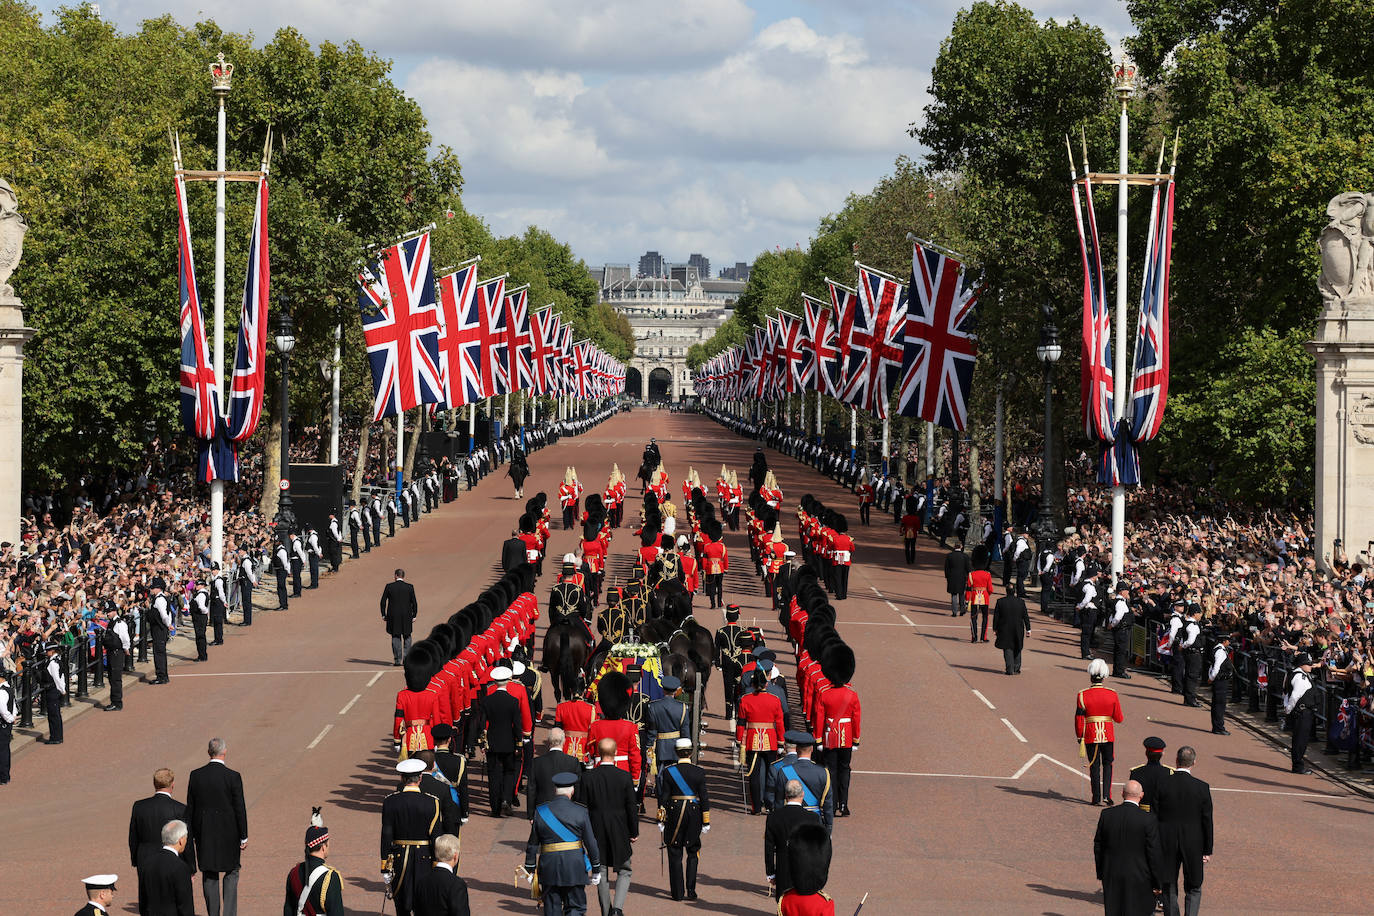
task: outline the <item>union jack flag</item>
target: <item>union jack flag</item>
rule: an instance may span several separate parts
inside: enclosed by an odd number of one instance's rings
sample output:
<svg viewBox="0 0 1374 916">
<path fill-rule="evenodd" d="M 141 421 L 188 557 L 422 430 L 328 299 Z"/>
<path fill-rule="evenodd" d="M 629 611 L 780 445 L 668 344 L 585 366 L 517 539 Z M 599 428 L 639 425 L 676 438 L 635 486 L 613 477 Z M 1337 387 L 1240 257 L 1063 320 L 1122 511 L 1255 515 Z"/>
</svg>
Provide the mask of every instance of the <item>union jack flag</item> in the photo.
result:
<svg viewBox="0 0 1374 916">
<path fill-rule="evenodd" d="M 483 398 L 482 375 L 483 352 L 482 345 L 482 316 L 476 300 L 477 278 L 477 263 L 472 263 L 439 278 L 441 315 L 442 319 L 439 342 L 442 397 L 435 405 L 437 409 L 455 408 L 474 403 Z"/>
<path fill-rule="evenodd" d="M 509 291 L 506 297 L 506 331 L 509 369 L 508 376 L 510 391 L 529 390 L 534 386 L 534 372 L 532 364 L 532 346 L 530 320 L 528 305 L 528 284 Z"/>
<path fill-rule="evenodd" d="M 481 347 L 483 352 L 482 373 L 483 397 L 489 397 L 509 391 L 507 374 L 506 311 L 504 306 L 506 274 L 480 283 L 475 296 L 478 309 L 481 315 Z"/>
<path fill-rule="evenodd" d="M 189 434 L 199 439 L 211 439 L 215 436 L 219 413 L 217 391 L 218 381 L 207 344 L 195 276 L 184 180 L 180 173 L 175 178 L 178 216 L 181 356 L 180 367 L 180 409 L 183 425 Z"/>
<path fill-rule="evenodd" d="M 588 399 L 592 397 L 592 342 L 588 339 L 574 343 L 572 348 L 574 367 L 573 371 L 576 396 L 580 399 Z"/>
<path fill-rule="evenodd" d="M 575 360 L 573 352 L 573 329 L 571 323 L 564 323 L 559 336 L 558 348 L 561 355 L 561 364 L 560 377 L 562 393 L 570 394 L 575 396 L 577 392 L 575 369 Z"/>
<path fill-rule="evenodd" d="M 809 382 L 809 374 L 807 370 L 809 363 L 808 352 L 801 338 L 803 322 L 802 317 L 783 311 L 777 313 L 779 335 L 777 343 L 784 379 L 786 393 L 790 394 L 806 390 Z"/>
<path fill-rule="evenodd" d="M 1082 326 L 1083 352 L 1081 379 L 1081 396 L 1085 433 L 1090 438 L 1109 443 L 1115 439 L 1113 412 L 1113 366 L 1111 354 L 1110 318 L 1107 305 L 1099 240 L 1093 204 L 1091 182 L 1084 176 L 1083 187 L 1086 198 L 1087 232 L 1085 236 L 1084 210 L 1081 204 L 1077 182 L 1072 184 L 1072 197 L 1084 271 L 1083 318 Z"/>
<path fill-rule="evenodd" d="M 1169 275 L 1174 205 L 1174 182 L 1170 179 L 1163 189 L 1156 186 L 1153 197 L 1134 362 L 1132 393 L 1132 438 L 1137 443 L 1149 441 L 1156 437 L 1162 425 L 1167 400 L 1169 368 L 1169 330 L 1168 309 Z"/>
<path fill-rule="evenodd" d="M 557 389 L 558 371 L 561 361 L 561 356 L 557 349 L 557 341 L 561 327 L 560 315 L 550 306 L 531 314 L 532 365 L 535 385 L 534 392 L 542 394 L 552 393 Z"/>
<path fill-rule="evenodd" d="M 889 390 L 901 368 L 903 356 L 902 333 L 906 308 L 905 290 L 896 280 L 862 265 L 856 265 L 858 269 L 858 289 L 857 306 L 853 310 L 853 322 L 849 337 L 849 358 L 846 368 L 846 382 L 842 398 L 847 403 L 868 410 L 880 418 L 886 418 Z"/>
<path fill-rule="evenodd" d="M 439 361 L 439 311 L 430 259 L 429 232 L 385 249 L 379 262 L 360 274 L 360 307 L 369 360 L 374 383 L 374 422 L 417 406 L 439 401 L 442 391 Z"/>
<path fill-rule="evenodd" d="M 270 267 L 267 218 L 268 194 L 267 179 L 259 180 L 239 327 L 236 344 L 234 372 L 230 392 L 228 434 L 235 442 L 245 441 L 254 434 L 260 418 L 264 400 L 266 349 L 270 284 Z"/>
<path fill-rule="evenodd" d="M 917 244 L 913 245 L 913 266 L 905 328 L 905 340 L 898 414 L 918 418 L 955 430 L 964 430 L 968 417 L 968 402 L 977 352 L 975 307 L 983 287 L 957 259 L 934 249 Z"/>
<path fill-rule="evenodd" d="M 841 387 L 842 371 L 833 307 L 817 299 L 804 295 L 804 312 L 806 323 L 806 351 L 810 354 L 811 372 L 807 387 L 832 397 L 837 397 Z"/>
<path fill-rule="evenodd" d="M 781 333 L 780 328 L 781 324 L 778 314 L 768 316 L 764 334 L 764 349 L 767 374 L 765 396 L 770 400 L 776 401 L 783 397 L 786 389 L 783 374 L 784 367 L 780 345 Z"/>
<path fill-rule="evenodd" d="M 848 364 L 851 340 L 856 315 L 858 308 L 858 292 L 826 278 L 826 282 L 829 289 L 833 312 L 832 319 L 834 323 L 836 344 L 843 374 Z"/>
</svg>

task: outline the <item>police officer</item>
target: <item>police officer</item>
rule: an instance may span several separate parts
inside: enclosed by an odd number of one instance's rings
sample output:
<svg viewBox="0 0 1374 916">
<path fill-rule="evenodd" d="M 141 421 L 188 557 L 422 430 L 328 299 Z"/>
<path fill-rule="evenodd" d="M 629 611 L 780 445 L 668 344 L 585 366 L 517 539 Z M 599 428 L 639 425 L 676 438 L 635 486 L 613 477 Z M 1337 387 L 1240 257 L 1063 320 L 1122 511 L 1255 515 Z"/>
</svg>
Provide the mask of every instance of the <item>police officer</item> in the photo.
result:
<svg viewBox="0 0 1374 916">
<path fill-rule="evenodd" d="M 372 542 L 375 546 L 379 546 L 381 541 L 382 501 L 380 496 L 374 492 L 370 501 L 369 508 L 370 521 L 372 530 Z M 394 537 L 394 516 L 391 532 Z M 394 505 L 392 510 L 394 514 Z"/>
<path fill-rule="evenodd" d="M 1162 739 L 1150 735 L 1143 742 L 1147 762 L 1132 769 L 1128 778 L 1141 783 L 1143 795 L 1139 805 L 1142 811 L 1149 812 L 1153 810 L 1159 786 L 1173 772 L 1172 768 L 1162 764 L 1162 755 L 1167 745 Z"/>
<path fill-rule="evenodd" d="M 1184 670 L 1184 661 L 1182 653 L 1179 648 L 1178 640 L 1186 623 L 1183 602 L 1174 602 L 1168 624 L 1167 637 L 1165 641 L 1171 657 L 1171 693 L 1178 694 L 1183 693 Z"/>
<path fill-rule="evenodd" d="M 1089 660 L 1092 656 L 1093 639 L 1098 620 L 1098 594 L 1095 582 L 1096 572 L 1085 572 L 1082 582 L 1082 595 L 1076 606 L 1076 612 L 1079 616 L 1081 632 L 1080 643 L 1081 658 Z"/>
<path fill-rule="evenodd" d="M 380 844 L 383 874 L 388 874 L 398 916 L 412 916 L 415 887 L 419 877 L 430 869 L 433 855 L 433 841 L 442 831 L 440 800 L 421 791 L 420 780 L 426 768 L 424 763 L 416 757 L 410 757 L 396 764 L 396 771 L 402 775 L 403 783 L 402 789 L 386 797 L 383 802 Z"/>
<path fill-rule="evenodd" d="M 0 665 L 0 785 L 6 785 L 11 779 L 11 759 L 10 746 L 12 738 L 12 730 L 17 717 L 18 707 L 14 686 L 10 683 L 11 673 L 6 667 Z"/>
<path fill-rule="evenodd" d="M 1313 690 L 1310 675 L 1312 663 L 1311 657 L 1305 653 L 1299 653 L 1294 659 L 1297 669 L 1292 674 L 1287 695 L 1284 704 L 1284 713 L 1289 716 L 1292 735 L 1291 758 L 1293 772 L 1303 775 L 1311 774 L 1312 770 L 1305 763 L 1304 755 L 1311 736 L 1318 693 Z"/>
<path fill-rule="evenodd" d="M 327 555 L 333 572 L 337 572 L 342 562 L 342 530 L 336 513 L 331 512 L 329 518 L 326 534 Z"/>
<path fill-rule="evenodd" d="M 527 843 L 522 873 L 532 884 L 537 870 L 545 916 L 561 916 L 586 913 L 586 885 L 589 873 L 591 883 L 596 886 L 602 880 L 600 856 L 589 815 L 585 807 L 571 800 L 578 778 L 578 774 L 565 772 L 553 775 L 556 797 L 536 808 Z"/>
<path fill-rule="evenodd" d="M 1202 610 L 1199 605 L 1193 605 L 1189 608 L 1188 619 L 1178 639 L 1179 649 L 1182 653 L 1184 664 L 1184 675 L 1183 690 L 1185 706 L 1200 707 L 1201 704 L 1196 697 L 1202 674 L 1202 631 L 1201 620 Z"/>
<path fill-rule="evenodd" d="M 67 691 L 66 679 L 62 672 L 58 657 L 61 647 L 57 642 L 49 642 L 45 647 L 46 657 L 39 670 L 39 681 L 42 687 L 42 697 L 48 724 L 49 735 L 46 744 L 55 745 L 63 743 L 63 723 L 61 711 L 62 701 Z"/>
<path fill-rule="evenodd" d="M 287 588 L 287 577 L 292 562 L 290 549 L 287 541 L 283 540 L 279 543 L 273 556 L 273 570 L 276 576 L 277 583 L 276 587 L 279 604 L 277 610 L 287 610 L 289 606 Z"/>
<path fill-rule="evenodd" d="M 157 684 L 169 683 L 166 650 L 172 624 L 172 612 L 169 598 L 164 594 L 165 584 L 160 577 L 154 577 L 150 586 L 152 596 L 150 605 L 146 616 L 153 648 L 155 679 L 150 683 Z"/>
<path fill-rule="evenodd" d="M 227 619 L 228 605 L 227 583 L 219 564 L 215 562 L 212 566 L 213 573 L 210 583 L 209 592 L 210 612 L 209 616 L 214 638 L 210 644 L 217 646 L 224 644 L 224 626 Z"/>
<path fill-rule="evenodd" d="M 110 692 L 109 703 L 104 707 L 105 711 L 118 711 L 123 709 L 122 679 L 127 656 L 132 646 L 127 621 L 119 614 L 117 609 L 112 608 L 109 613 L 105 631 L 102 638 L 107 663 Z"/>
<path fill-rule="evenodd" d="M 1131 643 L 1130 635 L 1133 622 L 1133 614 L 1131 610 L 1129 588 L 1123 584 L 1117 589 L 1117 595 L 1111 604 L 1111 609 L 1108 619 L 1108 627 L 1113 633 L 1113 665 L 1112 676 L 1116 678 L 1131 679 L 1127 669 Z"/>
<path fill-rule="evenodd" d="M 251 626 L 253 605 L 252 600 L 252 591 L 257 584 L 257 580 L 254 563 L 247 551 L 240 550 L 238 586 L 239 584 L 242 615 L 242 626 Z"/>
<path fill-rule="evenodd" d="M 1223 632 L 1217 635 L 1217 642 L 1213 648 L 1208 674 L 1212 689 L 1211 714 L 1212 733 L 1220 735 L 1229 735 L 1225 725 L 1226 712 L 1231 692 L 1231 681 L 1234 674 L 1234 668 L 1229 652 L 1232 636 L 1229 632 Z"/>
<path fill-rule="evenodd" d="M 202 583 L 196 589 L 192 595 L 190 603 L 190 611 L 197 654 L 195 661 L 199 662 L 208 660 L 206 635 L 210 616 L 210 603 L 208 590 Z"/>
<path fill-rule="evenodd" d="M 302 593 L 302 571 L 305 567 L 307 560 L 305 545 L 299 535 L 293 532 L 291 536 L 290 557 L 290 563 L 292 582 L 292 590 L 291 597 L 300 598 Z"/>
<path fill-rule="evenodd" d="M 323 552 L 317 531 L 313 525 L 307 527 L 307 533 L 305 545 L 310 576 L 310 584 L 307 588 L 314 589 L 318 587 L 319 566 Z"/>
<path fill-rule="evenodd" d="M 667 853 L 671 897 L 675 900 L 697 900 L 696 886 L 698 859 L 702 836 L 710 831 L 710 804 L 705 770 L 690 762 L 693 744 L 691 738 L 683 737 L 675 742 L 676 762 L 662 768 L 657 777 L 658 814 L 659 828 Z"/>
</svg>

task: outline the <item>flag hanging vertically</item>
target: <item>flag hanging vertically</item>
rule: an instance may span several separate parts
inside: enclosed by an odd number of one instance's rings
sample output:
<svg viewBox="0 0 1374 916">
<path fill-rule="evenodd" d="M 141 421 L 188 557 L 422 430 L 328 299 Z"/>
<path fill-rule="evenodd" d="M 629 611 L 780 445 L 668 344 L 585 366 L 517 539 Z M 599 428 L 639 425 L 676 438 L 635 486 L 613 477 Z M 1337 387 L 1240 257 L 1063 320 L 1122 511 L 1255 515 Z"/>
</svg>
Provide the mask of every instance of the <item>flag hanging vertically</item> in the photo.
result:
<svg viewBox="0 0 1374 916">
<path fill-rule="evenodd" d="M 778 348 L 779 352 L 779 364 L 782 369 L 784 394 L 792 394 L 806 390 L 809 382 L 806 364 L 810 360 L 804 355 L 807 351 L 802 338 L 803 319 L 799 316 L 783 311 L 778 311 L 777 316 L 779 324 Z"/>
<path fill-rule="evenodd" d="M 505 298 L 505 329 L 508 357 L 508 375 L 509 391 L 531 390 L 534 383 L 532 361 L 531 331 L 528 304 L 528 283 L 508 292 Z"/>
<path fill-rule="evenodd" d="M 439 332 L 438 307 L 430 258 L 429 232 L 384 249 L 378 262 L 360 273 L 360 309 L 374 385 L 374 422 L 417 406 L 437 402 L 441 395 L 438 340 Z"/>
<path fill-rule="evenodd" d="M 229 402 L 228 434 L 234 442 L 243 442 L 253 435 L 258 425 L 264 403 L 266 350 L 270 288 L 270 265 L 267 222 L 268 192 L 267 178 L 259 179 L 253 223 L 250 235 L 250 247 L 235 354 L 235 362 Z"/>
<path fill-rule="evenodd" d="M 175 178 L 178 216 L 181 357 L 180 366 L 180 409 L 183 425 L 189 434 L 199 439 L 211 439 L 215 434 L 219 412 L 216 391 L 216 372 L 208 349 L 195 276 L 184 180 L 179 171 Z"/>
<path fill-rule="evenodd" d="M 1110 318 L 1107 305 L 1099 240 L 1093 205 L 1091 181 L 1085 176 L 1082 181 L 1086 203 L 1087 227 L 1085 232 L 1084 211 L 1076 181 L 1071 185 L 1074 211 L 1084 269 L 1082 340 L 1081 398 L 1085 433 L 1089 438 L 1110 443 L 1114 438 L 1113 401 L 1113 368 L 1111 350 Z"/>
<path fill-rule="evenodd" d="M 556 391 L 557 367 L 554 358 L 560 325 L 560 318 L 551 305 L 530 314 L 532 370 L 534 384 L 533 391 L 537 394 L 546 394 Z"/>
<path fill-rule="evenodd" d="M 436 409 L 457 408 L 473 403 L 482 398 L 482 351 L 481 314 L 476 302 L 477 264 L 473 262 L 439 278 L 440 310 L 442 321 L 439 343 L 442 396 L 436 404 Z"/>
<path fill-rule="evenodd" d="M 982 289 L 981 283 L 959 260 L 941 251 L 916 243 L 913 247 L 913 263 L 906 317 L 904 349 L 898 413 L 903 416 L 916 417 L 959 432 L 967 426 L 968 402 L 977 352 L 976 305 Z"/>
<path fill-rule="evenodd" d="M 845 402 L 873 413 L 880 419 L 886 418 L 889 393 L 901 368 L 903 355 L 902 336 L 906 307 L 906 294 L 901 284 L 894 279 L 863 265 L 856 265 L 858 269 L 858 292 L 849 339 L 849 357 L 845 370 L 846 380 L 842 398 Z"/>
<path fill-rule="evenodd" d="M 1172 177 L 1162 189 L 1156 185 L 1153 196 L 1135 354 L 1132 390 L 1132 437 L 1136 443 L 1151 441 L 1157 436 L 1163 421 L 1167 401 L 1169 366 L 1169 318 L 1168 311 L 1169 277 L 1174 206 L 1174 184 Z"/>
<path fill-rule="evenodd" d="M 476 305 L 481 321 L 480 329 L 482 354 L 482 397 L 489 397 L 509 391 L 505 384 L 506 354 L 504 291 L 507 274 L 498 277 L 481 281 L 475 295 Z"/>
<path fill-rule="evenodd" d="M 807 327 L 806 349 L 811 353 L 814 367 L 810 388 L 831 397 L 838 397 L 842 382 L 841 362 L 833 308 L 820 300 L 804 295 L 804 310 Z"/>
</svg>

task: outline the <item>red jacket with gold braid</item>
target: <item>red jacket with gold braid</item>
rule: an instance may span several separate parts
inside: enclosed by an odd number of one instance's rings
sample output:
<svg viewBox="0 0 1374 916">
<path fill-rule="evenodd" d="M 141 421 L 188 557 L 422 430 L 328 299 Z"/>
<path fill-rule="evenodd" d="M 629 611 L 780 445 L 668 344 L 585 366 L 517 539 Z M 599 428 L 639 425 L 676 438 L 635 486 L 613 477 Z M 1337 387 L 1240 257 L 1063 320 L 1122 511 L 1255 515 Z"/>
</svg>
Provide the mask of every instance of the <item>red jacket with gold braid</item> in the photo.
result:
<svg viewBox="0 0 1374 916">
<path fill-rule="evenodd" d="M 402 752 L 408 754 L 418 750 L 434 748 L 431 727 L 439 722 L 439 695 L 432 690 L 413 691 L 403 688 L 396 697 L 393 732 L 393 739 L 402 744 Z"/>
<path fill-rule="evenodd" d="M 1112 689 L 1100 684 L 1095 684 L 1077 693 L 1075 717 L 1075 734 L 1086 743 L 1105 743 L 1114 741 L 1114 724 L 1123 722 L 1124 717 L 1117 693 Z"/>
<path fill-rule="evenodd" d="M 591 703 L 581 699 L 571 699 L 558 704 L 555 710 L 555 725 L 564 729 L 565 736 L 562 751 L 580 759 L 584 758 L 590 728 L 595 718 L 595 707 Z"/>
<path fill-rule="evenodd" d="M 639 781 L 642 763 L 638 739 L 638 729 L 635 722 L 625 719 L 610 719 L 602 718 L 592 722 L 588 730 L 586 742 L 586 757 L 589 761 L 594 757 L 597 744 L 602 738 L 610 738 L 616 741 L 617 753 L 615 760 L 617 767 L 629 773 L 635 781 Z"/>
<path fill-rule="evenodd" d="M 849 748 L 859 744 L 861 736 L 861 706 L 858 694 L 848 684 L 839 686 L 832 685 L 820 693 L 816 706 L 817 714 L 813 723 L 813 736 L 822 743 L 824 749 Z"/>
<path fill-rule="evenodd" d="M 758 692 L 750 692 L 741 697 L 738 705 L 736 729 L 736 739 L 746 751 L 771 751 L 779 749 L 784 731 L 783 709 L 781 702 L 777 696 L 765 690 Z"/>
</svg>

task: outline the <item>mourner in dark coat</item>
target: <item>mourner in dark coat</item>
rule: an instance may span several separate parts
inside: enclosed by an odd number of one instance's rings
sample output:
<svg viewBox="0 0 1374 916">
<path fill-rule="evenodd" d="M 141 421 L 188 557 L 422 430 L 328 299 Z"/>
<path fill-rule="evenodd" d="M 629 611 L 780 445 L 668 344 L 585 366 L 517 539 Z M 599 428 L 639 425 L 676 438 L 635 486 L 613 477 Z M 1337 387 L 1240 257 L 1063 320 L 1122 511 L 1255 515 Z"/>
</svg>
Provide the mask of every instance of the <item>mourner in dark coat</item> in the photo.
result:
<svg viewBox="0 0 1374 916">
<path fill-rule="evenodd" d="M 1021 673 L 1021 656 L 1024 648 L 1025 638 L 1031 631 L 1029 614 L 1024 599 L 1014 594 L 1008 594 L 998 600 L 994 608 L 993 617 L 993 628 L 995 635 L 995 646 L 1003 651 L 1005 673 L 1009 675 Z"/>
<path fill-rule="evenodd" d="M 957 616 L 965 611 L 964 599 L 968 576 L 972 569 L 971 558 L 960 547 L 953 547 L 945 557 L 944 564 L 947 591 L 950 595 L 952 612 L 951 616 Z"/>
<path fill-rule="evenodd" d="M 536 808 L 525 852 L 524 871 L 532 877 L 535 870 L 540 884 L 545 916 L 561 916 L 585 912 L 586 901 L 585 888 L 589 875 L 596 884 L 602 880 L 600 854 L 587 809 L 571 800 L 578 778 L 576 774 L 564 773 L 555 777 L 557 793 L 554 799 Z"/>
<path fill-rule="evenodd" d="M 186 822 L 175 820 L 165 825 L 161 833 L 162 847 L 144 856 L 140 871 L 148 916 L 194 916 L 194 908 L 190 868 L 180 856 L 189 841 Z"/>
<path fill-rule="evenodd" d="M 186 815 L 202 876 L 202 889 L 210 914 L 237 916 L 237 889 L 241 851 L 248 839 L 247 816 L 241 775 L 224 764 L 226 745 L 221 738 L 213 738 L 209 744 L 210 763 L 190 773 L 187 792 Z"/>
<path fill-rule="evenodd" d="M 1100 816 L 1094 839 L 1094 854 L 1097 878 L 1102 882 L 1106 916 L 1151 916 L 1155 907 L 1155 891 L 1162 887 L 1163 873 L 1159 829 L 1155 816 L 1138 808 L 1142 790 L 1138 782 L 1128 781 L 1123 788 L 1123 803 L 1103 810 Z"/>
<path fill-rule="evenodd" d="M 186 806 L 172 797 L 174 775 L 170 769 L 161 768 L 154 772 L 153 780 L 155 792 L 152 796 L 136 801 L 132 807 L 128 838 L 131 863 L 139 872 L 139 911 L 142 916 L 146 916 L 141 866 L 142 858 L 162 849 L 162 828 L 169 822 L 175 820 L 186 821 Z M 193 873 L 196 867 L 193 843 L 189 841 L 181 857 Z"/>
<path fill-rule="evenodd" d="M 580 778 L 574 798 L 587 807 L 604 867 L 608 870 L 614 868 L 617 873 L 613 899 L 609 885 L 609 870 L 597 889 L 603 912 L 623 911 L 630 883 L 633 843 L 638 837 L 638 802 L 633 778 L 616 764 L 616 743 L 610 739 L 602 739 L 598 744 L 599 763 Z"/>
<path fill-rule="evenodd" d="M 527 790 L 527 816 L 532 819 L 536 807 L 554 798 L 556 793 L 553 778 L 557 773 L 581 773 L 582 765 L 578 759 L 562 750 L 565 737 L 563 730 L 555 727 L 550 733 L 547 744 L 548 748 L 546 753 L 534 759 L 530 772 Z"/>
<path fill-rule="evenodd" d="M 785 803 L 769 813 L 765 827 L 764 847 L 765 871 L 773 885 L 774 897 L 780 896 L 793 887 L 787 856 L 788 841 L 793 831 L 803 824 L 820 824 L 819 816 L 803 807 L 803 790 L 800 780 L 788 780 L 784 789 Z"/>
<path fill-rule="evenodd" d="M 404 569 L 396 569 L 394 581 L 385 586 L 380 601 L 380 613 L 386 624 L 386 629 L 391 638 L 393 666 L 401 666 L 404 656 L 410 651 L 413 622 L 417 615 L 418 605 L 413 585 L 405 581 Z"/>
<path fill-rule="evenodd" d="M 470 907 L 466 882 L 456 874 L 459 858 L 459 838 L 451 834 L 442 834 L 434 840 L 435 862 L 430 871 L 420 877 L 416 889 L 414 904 L 414 916 L 470 916 Z"/>
<path fill-rule="evenodd" d="M 1155 812 L 1159 820 L 1164 872 L 1164 907 L 1166 916 L 1175 916 L 1179 911 L 1177 899 L 1179 872 L 1181 865 L 1186 913 L 1198 913 L 1204 874 L 1204 864 L 1213 852 L 1213 806 L 1208 784 L 1192 776 L 1191 769 L 1196 763 L 1196 752 L 1192 747 L 1179 747 L 1176 757 L 1177 766 L 1173 774 L 1160 781 L 1155 802 Z"/>
</svg>

